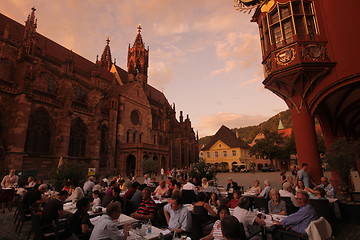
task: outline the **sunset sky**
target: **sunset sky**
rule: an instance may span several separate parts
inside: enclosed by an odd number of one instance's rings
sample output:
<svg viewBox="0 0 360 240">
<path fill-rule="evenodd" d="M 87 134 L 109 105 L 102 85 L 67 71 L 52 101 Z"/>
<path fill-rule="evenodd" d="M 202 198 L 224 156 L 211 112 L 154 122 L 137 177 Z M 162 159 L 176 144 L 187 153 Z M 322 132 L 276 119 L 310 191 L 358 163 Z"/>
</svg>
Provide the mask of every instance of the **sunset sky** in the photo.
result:
<svg viewBox="0 0 360 240">
<path fill-rule="evenodd" d="M 235 10 L 233 0 L 80 0 L 0 0 L 0 12 L 5 15 L 23 24 L 30 12 L 31 7 L 35 6 L 38 23 L 37 31 L 41 34 L 94 62 L 97 56 L 101 54 L 109 36 L 112 55 L 118 65 L 126 70 L 127 50 L 129 43 L 133 44 L 137 33 L 137 26 L 141 23 L 143 40 L 150 49 L 149 84 L 164 92 L 170 104 L 175 103 L 178 115 L 180 110 L 189 115 L 195 131 L 199 130 L 199 136 L 212 135 L 223 125 L 232 128 L 259 124 L 287 107 L 281 99 L 262 86 L 263 74 L 257 24 L 250 22 L 251 14 L 241 13 Z"/>
</svg>

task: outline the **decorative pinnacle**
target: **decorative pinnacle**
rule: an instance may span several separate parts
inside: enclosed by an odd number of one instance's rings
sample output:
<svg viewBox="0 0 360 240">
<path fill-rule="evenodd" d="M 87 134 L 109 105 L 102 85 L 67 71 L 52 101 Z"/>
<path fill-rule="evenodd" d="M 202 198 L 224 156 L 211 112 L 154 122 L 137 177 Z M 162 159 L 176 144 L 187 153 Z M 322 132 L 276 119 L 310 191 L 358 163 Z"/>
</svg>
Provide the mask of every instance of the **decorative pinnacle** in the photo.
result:
<svg viewBox="0 0 360 240">
<path fill-rule="evenodd" d="M 37 10 L 35 9 L 37 8 L 33 7 L 31 9 L 33 13 Z"/>
<path fill-rule="evenodd" d="M 137 28 L 138 30 L 139 35 L 141 32 L 141 28 L 142 30 L 141 25 L 140 23 Z"/>
<path fill-rule="evenodd" d="M 107 45 L 109 45 L 110 41 L 109 37 L 107 37 L 107 41 L 106 39 Z"/>
</svg>

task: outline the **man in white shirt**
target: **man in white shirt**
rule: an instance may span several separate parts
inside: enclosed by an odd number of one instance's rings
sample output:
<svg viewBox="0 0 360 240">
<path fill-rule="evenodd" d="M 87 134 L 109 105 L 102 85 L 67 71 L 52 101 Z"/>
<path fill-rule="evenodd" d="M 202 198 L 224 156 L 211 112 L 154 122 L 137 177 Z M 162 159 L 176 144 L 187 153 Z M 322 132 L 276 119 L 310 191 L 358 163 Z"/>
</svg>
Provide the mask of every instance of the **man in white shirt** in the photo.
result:
<svg viewBox="0 0 360 240">
<path fill-rule="evenodd" d="M 269 195 L 271 189 L 270 184 L 271 186 L 271 183 L 267 178 L 264 182 L 265 187 L 264 188 L 261 192 L 258 197 L 262 197 L 267 198 Z"/>
<path fill-rule="evenodd" d="M 265 221 L 257 217 L 257 214 L 252 212 L 248 210 L 250 206 L 250 201 L 249 197 L 241 197 L 239 200 L 239 204 L 234 210 L 233 216 L 234 216 L 243 224 L 246 236 L 249 236 L 249 226 L 250 226 L 256 223 L 257 224 L 261 226 L 265 226 Z"/>
<path fill-rule="evenodd" d="M 144 177 L 144 185 L 145 183 L 148 187 L 150 185 L 151 179 L 149 175 L 147 174 L 145 174 Z"/>
<path fill-rule="evenodd" d="M 195 193 L 196 191 L 196 186 L 189 181 L 187 181 L 187 183 L 183 185 L 182 189 L 185 190 L 194 190 Z"/>
<path fill-rule="evenodd" d="M 95 185 L 95 180 L 93 176 L 90 176 L 86 182 L 85 182 L 83 187 L 84 195 L 86 196 L 88 192 L 92 192 L 92 190 Z"/>
<path fill-rule="evenodd" d="M 121 206 L 119 202 L 112 202 L 107 206 L 106 210 L 106 214 L 102 215 L 99 220 L 96 224 L 91 234 L 90 239 L 91 240 L 105 239 L 120 240 L 126 239 L 128 234 L 128 225 L 124 225 L 124 229 L 122 233 L 117 227 L 114 221 L 114 220 L 118 219 L 121 213 Z"/>
<path fill-rule="evenodd" d="M 294 206 L 299 207 L 298 204 L 298 203 L 293 193 L 292 192 L 292 188 L 290 183 L 289 182 L 285 182 L 282 187 L 283 189 L 284 190 L 279 190 L 279 193 L 281 197 L 290 197 L 291 200 Z"/>
</svg>

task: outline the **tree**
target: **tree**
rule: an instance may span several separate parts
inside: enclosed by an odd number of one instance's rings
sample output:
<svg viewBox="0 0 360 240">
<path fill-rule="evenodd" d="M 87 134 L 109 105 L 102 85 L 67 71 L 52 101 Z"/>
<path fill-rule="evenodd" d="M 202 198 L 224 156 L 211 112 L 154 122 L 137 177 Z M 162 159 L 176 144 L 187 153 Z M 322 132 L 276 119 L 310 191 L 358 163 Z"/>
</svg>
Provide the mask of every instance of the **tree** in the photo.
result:
<svg viewBox="0 0 360 240">
<path fill-rule="evenodd" d="M 141 163 L 141 164 L 143 171 L 144 174 L 149 173 L 151 174 L 157 172 L 159 162 L 148 158 L 144 158 Z"/>
<path fill-rule="evenodd" d="M 189 173 L 189 177 L 192 178 L 196 178 L 197 182 L 201 182 L 201 179 L 205 177 L 206 178 L 209 180 L 214 179 L 216 175 L 216 169 L 213 165 L 205 163 L 205 161 L 199 161 L 199 162 L 192 165 L 191 165 Z"/>
<path fill-rule="evenodd" d="M 73 162 L 67 162 L 58 167 L 54 168 L 52 172 L 53 185 L 56 190 L 60 191 L 63 184 L 67 182 L 72 182 L 76 185 L 81 184 L 79 183 L 84 182 L 87 176 L 87 171 L 88 173 L 87 167 L 83 164 L 75 161 Z"/>
<path fill-rule="evenodd" d="M 344 191 L 349 191 L 350 184 L 348 182 L 350 171 L 355 166 L 356 160 L 360 159 L 360 141 L 349 141 L 344 138 L 338 138 L 331 144 L 327 152 L 326 157 L 328 163 L 330 167 L 338 173 L 340 177 L 340 185 Z"/>
<path fill-rule="evenodd" d="M 284 139 L 282 135 L 277 132 L 271 132 L 268 130 L 264 130 L 263 135 L 264 133 L 264 138 L 262 139 L 257 139 L 255 144 L 251 147 L 249 152 L 251 156 L 258 155 L 263 158 L 265 159 L 269 159 L 272 165 L 273 165 L 273 160 L 278 158 L 282 158 L 287 155 L 286 154 L 283 144 L 284 144 Z"/>
</svg>

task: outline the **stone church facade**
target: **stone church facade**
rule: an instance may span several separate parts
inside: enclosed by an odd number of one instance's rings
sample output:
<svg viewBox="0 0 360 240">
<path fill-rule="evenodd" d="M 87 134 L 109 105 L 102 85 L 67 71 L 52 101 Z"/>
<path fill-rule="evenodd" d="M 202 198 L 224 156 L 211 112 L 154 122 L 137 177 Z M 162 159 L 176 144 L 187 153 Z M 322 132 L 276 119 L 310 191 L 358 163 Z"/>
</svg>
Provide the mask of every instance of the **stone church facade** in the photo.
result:
<svg viewBox="0 0 360 240">
<path fill-rule="evenodd" d="M 133 45 L 128 48 L 128 67 L 127 71 L 117 66 L 112 60 L 109 39 L 106 44 L 102 54 L 94 63 L 71 51 L 36 32 L 37 24 L 34 7 L 23 26 L 0 13 L 0 169 L 11 168 L 37 171 L 39 176 L 46 176 L 53 167 L 58 165 L 60 158 L 65 162 L 75 161 L 82 162 L 87 166 L 96 168 L 98 173 L 103 174 L 141 175 L 142 171 L 141 163 L 143 159 L 149 158 L 158 161 L 158 167 L 166 169 L 186 166 L 197 161 L 198 157 L 197 141 L 188 115 L 185 119 L 181 111 L 179 120 L 176 119 L 175 104 L 170 105 L 163 93 L 148 84 L 149 49 L 144 46 L 140 26 Z"/>
</svg>

